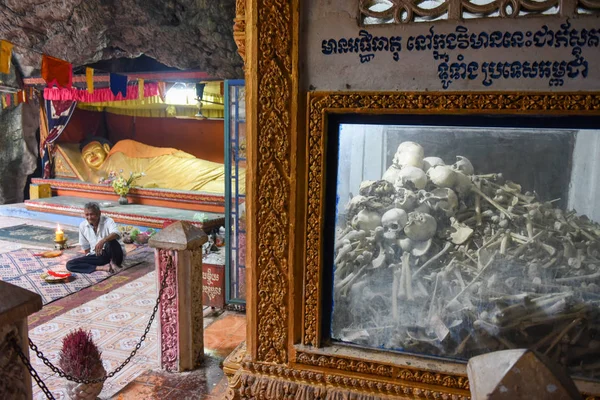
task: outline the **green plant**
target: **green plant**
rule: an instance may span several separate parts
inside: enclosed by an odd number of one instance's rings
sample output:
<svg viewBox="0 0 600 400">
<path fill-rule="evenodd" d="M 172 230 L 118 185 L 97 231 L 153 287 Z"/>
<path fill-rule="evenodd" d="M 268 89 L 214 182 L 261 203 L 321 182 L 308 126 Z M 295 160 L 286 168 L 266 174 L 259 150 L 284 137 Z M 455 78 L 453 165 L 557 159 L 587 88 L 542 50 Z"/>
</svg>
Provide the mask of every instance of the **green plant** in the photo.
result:
<svg viewBox="0 0 600 400">
<path fill-rule="evenodd" d="M 91 379 L 98 378 L 98 372 L 102 370 L 102 364 L 101 353 L 96 345 L 93 341 L 91 332 L 80 328 L 66 335 L 63 339 L 63 344 L 59 354 L 59 366 L 66 374 L 71 375 L 79 379 Z"/>
<path fill-rule="evenodd" d="M 112 186 L 115 193 L 121 196 L 127 195 L 132 187 L 134 186 L 134 182 L 143 176 L 144 176 L 144 173 L 138 173 L 130 172 L 130 176 L 126 179 L 121 175 L 120 175 L 112 181 Z"/>
<path fill-rule="evenodd" d="M 133 228 L 130 233 L 129 235 L 132 241 L 136 241 L 137 238 L 140 233 L 140 230 L 137 228 Z"/>
</svg>

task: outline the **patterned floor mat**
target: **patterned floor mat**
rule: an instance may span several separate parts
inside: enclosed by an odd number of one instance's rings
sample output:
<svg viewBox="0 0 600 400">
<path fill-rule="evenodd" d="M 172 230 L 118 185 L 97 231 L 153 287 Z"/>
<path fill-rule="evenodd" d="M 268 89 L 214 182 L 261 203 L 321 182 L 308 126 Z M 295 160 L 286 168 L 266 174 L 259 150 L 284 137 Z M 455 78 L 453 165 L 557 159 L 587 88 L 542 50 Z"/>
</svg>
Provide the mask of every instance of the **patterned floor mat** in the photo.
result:
<svg viewBox="0 0 600 400">
<path fill-rule="evenodd" d="M 45 258 L 36 256 L 41 250 L 29 249 L 20 249 L 0 254 L 0 279 L 36 293 L 40 294 L 44 305 L 76 292 L 106 279 L 111 276 L 142 262 L 147 258 L 149 252 L 153 250 L 149 248 L 145 246 L 128 250 L 122 269 L 112 274 L 100 271 L 89 274 L 74 274 L 67 283 L 47 283 L 40 277 L 42 273 L 50 269 L 57 271 L 65 270 L 66 261 L 78 255 L 76 249 L 69 249 L 60 256 L 55 258 Z"/>
<path fill-rule="evenodd" d="M 52 228 L 25 224 L 1 228 L 0 229 L 0 240 L 28 244 L 41 247 L 53 248 L 56 228 Z M 76 243 L 78 240 L 78 232 L 76 231 L 67 230 L 63 228 L 63 231 L 69 243 Z"/>
<path fill-rule="evenodd" d="M 91 330 L 92 337 L 101 350 L 104 367 L 109 372 L 113 370 L 129 356 L 144 332 L 155 303 L 157 294 L 155 273 L 151 272 L 140 278 L 69 311 L 29 331 L 29 337 L 53 363 L 58 363 L 58 354 L 62 345 L 62 338 L 69 332 L 80 327 L 85 330 Z M 128 365 L 106 382 L 99 398 L 108 399 L 144 371 L 158 367 L 158 348 L 155 319 L 142 346 Z M 64 399 L 68 396 L 65 389 L 67 381 L 52 372 L 34 353 L 30 351 L 30 360 L 56 399 Z M 37 400 L 47 399 L 45 395 L 33 382 L 33 398 Z"/>
</svg>

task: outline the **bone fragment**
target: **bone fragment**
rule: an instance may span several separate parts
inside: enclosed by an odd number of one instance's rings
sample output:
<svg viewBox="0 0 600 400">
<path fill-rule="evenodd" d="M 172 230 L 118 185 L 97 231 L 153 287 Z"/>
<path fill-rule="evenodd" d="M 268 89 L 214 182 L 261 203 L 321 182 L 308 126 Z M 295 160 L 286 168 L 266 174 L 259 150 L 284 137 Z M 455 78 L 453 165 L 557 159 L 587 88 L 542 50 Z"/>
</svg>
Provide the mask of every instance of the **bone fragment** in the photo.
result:
<svg viewBox="0 0 600 400">
<path fill-rule="evenodd" d="M 485 331 L 490 335 L 495 337 L 499 335 L 500 331 L 499 327 L 488 322 L 480 319 L 477 320 L 473 322 L 473 326 L 478 329 L 481 329 Z"/>
<path fill-rule="evenodd" d="M 523 242 L 509 258 L 513 259 L 517 258 L 526 250 L 527 246 L 536 241 L 541 235 L 545 233 L 545 231 L 540 231 L 542 232 L 538 232 L 535 236 L 530 237 L 527 241 Z M 510 236 L 514 238 L 514 234 L 512 232 Z"/>
<path fill-rule="evenodd" d="M 553 247 L 549 245 L 544 243 L 540 243 L 540 244 L 545 251 L 548 252 L 549 255 L 553 257 L 557 252 L 557 250 Z M 529 237 L 513 233 L 512 232 L 511 236 L 515 239 L 522 241 L 520 242 L 525 242 L 529 241 Z"/>
<path fill-rule="evenodd" d="M 336 244 L 335 245 L 335 250 L 336 252 L 344 246 L 351 245 L 351 241 L 347 239 L 342 239 L 344 240 L 338 240 Z"/>
<path fill-rule="evenodd" d="M 583 228 L 579 226 L 576 222 L 571 219 L 571 220 L 568 221 L 569 224 L 583 234 L 588 240 L 595 241 L 599 241 L 599 239 L 595 237 L 590 234 Z"/>
<path fill-rule="evenodd" d="M 469 333 L 461 342 L 457 347 L 454 353 L 454 355 L 458 355 L 462 354 L 466 346 L 467 342 L 471 339 L 472 333 Z"/>
<path fill-rule="evenodd" d="M 393 268 L 393 272 L 392 293 L 392 316 L 395 322 L 398 322 L 399 317 L 398 312 L 398 296 L 399 280 L 400 280 L 398 276 L 399 272 L 396 264 L 390 264 L 390 268 Z"/>
<path fill-rule="evenodd" d="M 477 227 L 482 225 L 481 204 L 481 196 L 478 194 L 476 194 L 475 199 L 475 205 L 476 219 L 476 223 Z M 477 188 L 480 189 L 480 182 L 477 182 Z"/>
<path fill-rule="evenodd" d="M 354 242 L 366 238 L 367 234 L 368 233 L 362 230 L 352 230 L 346 234 L 341 238 L 340 237 L 339 242 L 347 240 L 351 242 Z"/>
<path fill-rule="evenodd" d="M 558 261 L 558 257 L 553 257 L 553 258 L 544 264 L 543 264 L 541 268 L 544 269 L 550 268 L 551 267 Z"/>
<path fill-rule="evenodd" d="M 380 249 L 378 257 L 373 260 L 372 263 L 374 269 L 380 268 L 384 263 L 385 261 L 385 251 L 382 244 L 380 242 L 379 245 L 379 249 Z"/>
<path fill-rule="evenodd" d="M 466 286 L 463 279 L 461 274 L 459 270 L 458 269 L 454 269 L 454 271 L 453 271 L 458 280 L 461 287 L 461 290 L 464 290 Z"/>
<path fill-rule="evenodd" d="M 340 250 L 334 262 L 336 265 L 340 263 L 352 250 L 352 245 L 350 244 L 345 244 Z"/>
<path fill-rule="evenodd" d="M 401 274 L 400 277 L 398 294 L 400 299 L 405 300 L 407 299 L 407 290 L 406 292 L 407 287 L 406 280 L 411 278 L 406 275 L 407 271 L 406 267 L 405 269 L 404 257 L 405 252 L 403 255 L 401 270 Z"/>
<path fill-rule="evenodd" d="M 436 274 L 436 280 L 434 285 L 434 289 L 431 298 L 430 306 L 429 308 L 427 321 L 431 322 L 433 318 L 434 308 L 436 301 L 437 288 L 441 273 L 437 273 L 439 274 Z"/>
<path fill-rule="evenodd" d="M 487 264 L 482 268 L 479 272 L 468 285 L 451 300 L 456 300 L 469 288 L 476 282 L 492 263 L 497 253 L 496 251 L 491 257 Z"/>
<path fill-rule="evenodd" d="M 526 228 L 530 242 L 532 240 L 534 236 L 533 231 L 533 226 L 531 218 L 528 214 L 526 217 Z"/>
<path fill-rule="evenodd" d="M 407 300 L 414 300 L 410 267 L 410 253 L 404 252 L 401 258 L 402 261 L 403 275 L 405 278 L 405 283 L 406 287 L 405 291 Z"/>
<path fill-rule="evenodd" d="M 600 271 L 599 270 L 598 272 L 588 275 L 559 278 L 555 279 L 554 282 L 559 283 L 573 283 L 596 279 L 600 278 Z"/>
<path fill-rule="evenodd" d="M 552 342 L 548 348 L 544 353 L 544 355 L 548 355 L 548 354 L 556 344 L 558 344 L 564 335 L 565 335 L 573 328 L 579 324 L 582 320 L 583 319 L 579 318 L 573 321 L 562 330 L 556 337 Z"/>
<path fill-rule="evenodd" d="M 416 271 L 412 274 L 412 279 L 415 279 L 416 276 L 426 268 L 433 263 L 443 256 L 452 246 L 451 242 L 446 242 L 443 249 L 438 253 L 432 257 L 426 262 Z"/>
<path fill-rule="evenodd" d="M 360 276 L 367 266 L 368 265 L 365 265 L 362 267 L 355 273 L 350 278 L 342 287 L 339 287 L 339 290 L 341 290 L 343 295 L 346 296 L 349 289 L 352 285 Z"/>
<path fill-rule="evenodd" d="M 506 251 L 510 242 L 510 237 L 511 239 L 510 232 L 508 231 L 506 231 L 501 241 L 500 250 L 500 254 L 505 255 L 506 253 Z"/>
<path fill-rule="evenodd" d="M 497 231 L 492 237 L 487 240 L 479 250 L 485 249 L 485 248 L 490 246 L 493 242 L 494 244 L 496 240 L 502 233 L 501 231 Z"/>
<path fill-rule="evenodd" d="M 423 284 L 419 279 L 417 282 L 417 285 L 419 292 L 422 295 L 419 297 L 425 297 L 429 296 L 429 294 L 427 290 Z"/>
<path fill-rule="evenodd" d="M 509 220 L 513 219 L 514 215 L 509 212 L 503 207 L 485 194 L 485 193 L 475 186 L 473 185 L 471 189 L 476 193 L 478 194 L 506 216 Z"/>
</svg>

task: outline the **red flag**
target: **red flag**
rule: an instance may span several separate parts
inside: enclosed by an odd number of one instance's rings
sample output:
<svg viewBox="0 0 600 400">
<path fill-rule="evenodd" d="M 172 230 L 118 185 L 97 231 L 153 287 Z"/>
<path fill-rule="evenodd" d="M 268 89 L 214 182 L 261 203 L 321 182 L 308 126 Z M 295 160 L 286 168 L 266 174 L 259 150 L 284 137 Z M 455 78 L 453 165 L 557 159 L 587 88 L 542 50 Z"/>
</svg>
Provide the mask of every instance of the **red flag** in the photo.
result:
<svg viewBox="0 0 600 400">
<path fill-rule="evenodd" d="M 52 86 L 55 82 L 59 87 L 68 88 L 72 88 L 72 64 L 56 58 L 45 55 L 43 55 L 42 60 L 42 70 L 41 68 L 42 77 L 46 82 L 48 86 Z"/>
</svg>

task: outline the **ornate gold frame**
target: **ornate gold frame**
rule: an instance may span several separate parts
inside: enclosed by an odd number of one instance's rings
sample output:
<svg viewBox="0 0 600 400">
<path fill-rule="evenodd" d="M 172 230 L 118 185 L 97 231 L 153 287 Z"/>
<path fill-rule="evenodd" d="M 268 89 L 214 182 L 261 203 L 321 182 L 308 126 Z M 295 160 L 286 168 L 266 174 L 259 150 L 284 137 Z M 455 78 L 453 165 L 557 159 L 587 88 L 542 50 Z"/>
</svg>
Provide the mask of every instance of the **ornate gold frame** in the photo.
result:
<svg viewBox="0 0 600 400">
<path fill-rule="evenodd" d="M 328 117 L 332 114 L 464 114 L 575 115 L 600 115 L 600 93 L 491 93 L 485 92 L 441 93 L 357 92 L 313 92 L 308 94 L 308 137 L 306 142 L 307 166 L 305 245 L 304 274 L 303 327 L 302 346 L 297 346 L 296 363 L 303 366 L 316 366 L 339 371 L 357 372 L 375 377 L 385 377 L 420 384 L 439 386 L 438 390 L 453 389 L 461 391 L 464 396 L 468 396 L 469 385 L 466 376 L 459 374 L 447 374 L 442 372 L 403 367 L 400 361 L 403 357 L 390 357 L 389 362 L 375 362 L 369 357 L 380 352 L 365 350 L 360 352 L 360 358 L 341 355 L 336 345 L 335 357 L 317 349 L 321 346 L 322 294 L 323 258 L 322 251 L 324 247 L 323 235 L 325 190 L 325 168 L 328 164 L 326 158 L 326 140 L 328 132 Z M 588 394 L 588 399 L 598 398 Z"/>
<path fill-rule="evenodd" d="M 600 115 L 600 93 L 374 93 L 364 92 L 302 93 L 299 76 L 300 0 L 239 0 L 236 20 L 236 40 L 241 52 L 245 49 L 248 152 L 247 195 L 247 342 L 231 354 L 224 363 L 229 379 L 228 398 L 299 399 L 347 398 L 351 394 L 357 399 L 390 398 L 469 399 L 468 379 L 460 369 L 448 368 L 448 373 L 432 371 L 421 358 L 409 366 L 384 353 L 383 357 L 367 350 L 333 351 L 329 348 L 320 348 L 321 290 L 326 153 L 325 142 L 328 116 L 334 113 L 516 113 L 570 115 Z"/>
<path fill-rule="evenodd" d="M 304 275 L 305 300 L 303 306 L 304 313 L 303 344 L 319 347 L 321 334 L 319 329 L 321 314 L 320 306 L 321 302 L 319 288 L 321 288 L 323 239 L 322 235 L 324 215 L 323 211 L 325 179 L 327 122 L 329 114 L 417 114 L 421 113 L 452 114 L 513 114 L 600 115 L 600 94 L 590 93 L 512 93 L 464 92 L 444 93 L 428 92 L 424 93 L 374 92 L 311 92 L 308 97 L 308 124 L 309 128 L 306 152 L 309 156 L 308 161 L 306 244 Z"/>
</svg>

